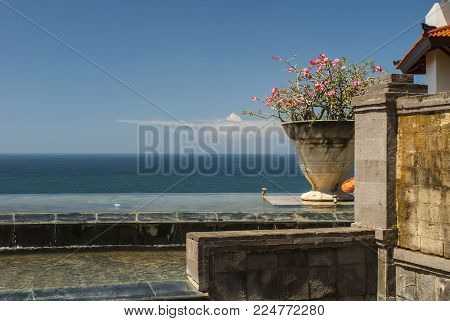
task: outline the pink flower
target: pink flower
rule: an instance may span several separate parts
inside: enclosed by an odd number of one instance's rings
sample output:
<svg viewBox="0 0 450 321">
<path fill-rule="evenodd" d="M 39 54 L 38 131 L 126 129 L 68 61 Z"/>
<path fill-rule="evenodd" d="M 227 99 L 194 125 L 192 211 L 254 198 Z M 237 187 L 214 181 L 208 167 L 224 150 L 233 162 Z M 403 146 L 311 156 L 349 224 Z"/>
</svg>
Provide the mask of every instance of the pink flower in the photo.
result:
<svg viewBox="0 0 450 321">
<path fill-rule="evenodd" d="M 293 67 L 289 67 L 288 70 L 288 72 L 294 72 L 294 73 L 298 71 L 294 68 Z"/>
<path fill-rule="evenodd" d="M 340 60 L 336 58 L 332 63 L 333 66 L 335 66 L 339 64 L 340 62 Z"/>
<path fill-rule="evenodd" d="M 334 89 L 329 91 L 326 93 L 327 96 L 331 96 L 336 94 L 336 92 Z"/>
<path fill-rule="evenodd" d="M 321 66 L 319 66 L 316 71 L 318 73 L 320 73 L 322 71 L 323 67 Z"/>
<path fill-rule="evenodd" d="M 273 87 L 271 91 L 273 95 L 274 94 L 278 92 L 278 88 L 277 87 Z"/>
<path fill-rule="evenodd" d="M 325 85 L 321 83 L 317 83 L 314 85 L 315 89 L 323 90 L 325 87 Z"/>
<path fill-rule="evenodd" d="M 326 63 L 329 61 L 329 58 L 325 58 L 327 57 L 323 58 L 323 62 Z"/>
<path fill-rule="evenodd" d="M 256 96 L 252 96 L 251 99 L 253 101 L 257 101 L 258 99 Z"/>
<path fill-rule="evenodd" d="M 272 56 L 271 59 L 274 60 L 280 60 L 280 57 L 278 56 Z"/>
<path fill-rule="evenodd" d="M 308 77 L 310 76 L 310 72 L 309 68 L 304 68 L 301 70 L 304 76 Z"/>
<path fill-rule="evenodd" d="M 313 66 L 316 64 L 316 60 L 312 59 L 311 61 L 310 59 L 310 65 Z"/>
<path fill-rule="evenodd" d="M 318 56 L 322 59 L 326 58 L 326 55 L 323 53 Z"/>
<path fill-rule="evenodd" d="M 380 66 L 375 66 L 374 71 L 377 72 L 381 72 L 382 71 L 382 67 Z"/>
</svg>

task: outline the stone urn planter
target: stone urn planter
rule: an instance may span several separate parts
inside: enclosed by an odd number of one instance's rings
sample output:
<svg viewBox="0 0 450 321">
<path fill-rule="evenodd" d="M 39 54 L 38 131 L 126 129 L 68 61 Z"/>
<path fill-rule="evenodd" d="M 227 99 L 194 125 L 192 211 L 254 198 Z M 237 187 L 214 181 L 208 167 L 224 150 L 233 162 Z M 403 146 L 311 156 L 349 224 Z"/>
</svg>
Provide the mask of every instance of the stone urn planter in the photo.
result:
<svg viewBox="0 0 450 321">
<path fill-rule="evenodd" d="M 306 121 L 288 122 L 282 123 L 282 127 L 290 139 L 294 142 L 296 149 L 302 172 L 312 186 L 312 190 L 300 196 L 303 201 L 321 202 L 323 201 L 328 202 L 336 200 L 341 201 L 353 201 L 353 196 L 342 191 L 340 187 L 353 166 L 354 160 L 354 121 L 348 120 L 326 120 L 322 121 Z"/>
</svg>

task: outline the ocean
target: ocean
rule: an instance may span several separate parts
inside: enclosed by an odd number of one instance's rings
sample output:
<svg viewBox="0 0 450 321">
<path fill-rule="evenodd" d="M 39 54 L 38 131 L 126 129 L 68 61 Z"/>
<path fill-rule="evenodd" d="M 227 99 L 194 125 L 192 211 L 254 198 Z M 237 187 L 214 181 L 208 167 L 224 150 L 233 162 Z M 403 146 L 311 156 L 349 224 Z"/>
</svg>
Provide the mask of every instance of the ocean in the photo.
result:
<svg viewBox="0 0 450 321">
<path fill-rule="evenodd" d="M 62 154 L 1 154 L 0 159 L 0 194 L 16 194 L 123 193 L 259 193 L 263 187 L 274 193 L 299 193 L 309 190 L 309 184 L 301 173 L 295 155 L 222 155 L 211 157 L 202 156 L 162 155 L 146 157 L 128 154 L 124 155 Z"/>
</svg>

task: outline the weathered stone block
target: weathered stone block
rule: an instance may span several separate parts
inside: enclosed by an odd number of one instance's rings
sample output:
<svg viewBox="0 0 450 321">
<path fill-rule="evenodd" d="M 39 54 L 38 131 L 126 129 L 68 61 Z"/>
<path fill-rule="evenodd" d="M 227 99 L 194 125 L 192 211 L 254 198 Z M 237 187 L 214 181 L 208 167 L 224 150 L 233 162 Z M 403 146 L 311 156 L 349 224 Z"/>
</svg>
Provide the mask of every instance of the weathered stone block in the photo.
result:
<svg viewBox="0 0 450 321">
<path fill-rule="evenodd" d="M 365 263 L 365 248 L 364 248 L 360 246 L 354 246 L 352 247 L 348 247 L 342 248 L 337 250 L 338 259 L 338 263 L 341 264 Z"/>
<path fill-rule="evenodd" d="M 416 235 L 404 234 L 399 234 L 398 237 L 398 243 L 401 247 L 416 251 L 420 251 L 420 241 L 421 241 L 420 237 Z"/>
<path fill-rule="evenodd" d="M 218 255 L 214 255 L 214 266 L 215 272 L 228 272 L 245 271 L 246 267 L 246 252 L 234 252 L 232 253 L 218 253 Z"/>
<path fill-rule="evenodd" d="M 422 203 L 420 202 L 415 205 L 417 209 L 416 211 L 417 215 L 416 214 L 416 219 L 421 220 L 429 220 L 430 214 L 430 204 L 428 203 Z M 411 205 L 414 206 L 414 204 Z"/>
<path fill-rule="evenodd" d="M 442 203 L 442 189 L 440 188 L 431 188 L 430 191 L 430 203 L 437 205 L 441 205 Z M 439 169 L 432 169 L 435 170 L 441 170 Z"/>
<path fill-rule="evenodd" d="M 281 250 L 283 251 L 279 251 L 278 258 L 278 267 L 281 268 L 288 268 L 301 267 L 305 265 L 306 263 L 306 255 L 305 251 L 293 250 Z"/>
<path fill-rule="evenodd" d="M 328 248 L 324 248 L 326 249 L 313 249 L 309 250 L 308 255 L 308 260 L 309 266 L 325 266 L 337 264 L 337 255 L 336 250 Z"/>
<path fill-rule="evenodd" d="M 355 145 L 359 142 L 363 141 L 367 139 L 380 138 L 386 138 L 387 126 L 387 118 L 386 113 L 380 112 L 372 112 L 374 113 L 358 114 L 355 115 Z M 356 154 L 354 159 L 361 159 L 358 154 Z M 376 126 L 373 125 L 376 124 Z"/>
<path fill-rule="evenodd" d="M 254 253 L 248 254 L 247 259 L 247 269 L 250 270 L 264 270 L 277 269 L 278 264 L 278 260 L 277 253 L 273 252 L 256 252 L 258 253 Z"/>
<path fill-rule="evenodd" d="M 382 228 L 388 228 L 387 223 L 387 219 L 384 214 L 385 210 L 385 206 L 382 204 L 370 204 L 359 202 L 355 202 L 355 222 L 363 224 L 364 226 L 368 226 Z M 358 188 L 355 191 L 355 199 L 363 200 L 359 196 Z M 370 197 L 366 194 L 366 198 Z"/>
<path fill-rule="evenodd" d="M 396 268 L 396 291 L 397 297 L 401 297 L 407 300 L 415 300 L 416 282 L 416 275 L 414 271 L 398 266 Z"/>
<path fill-rule="evenodd" d="M 430 203 L 430 190 L 428 187 L 420 186 L 419 185 L 418 192 L 418 202 L 423 204 L 427 204 Z"/>
<path fill-rule="evenodd" d="M 339 297 L 344 296 L 362 296 L 366 294 L 366 264 L 351 264 L 349 265 L 339 265 L 338 270 L 338 291 Z"/>
<path fill-rule="evenodd" d="M 417 235 L 419 235 L 418 230 L 418 220 L 414 217 L 413 217 L 406 219 L 402 217 L 399 217 L 397 222 L 397 226 L 400 234 Z"/>
<path fill-rule="evenodd" d="M 336 266 L 331 266 L 327 267 L 311 267 L 309 273 L 309 286 L 310 299 L 317 299 L 322 298 L 328 296 L 332 296 L 337 295 L 337 286 L 336 282 L 337 272 Z"/>
<path fill-rule="evenodd" d="M 408 74 L 383 74 L 379 76 L 380 83 L 384 84 L 387 83 L 393 83 L 410 84 L 414 83 L 414 75 Z"/>
<path fill-rule="evenodd" d="M 247 294 L 249 300 L 277 300 L 278 294 L 278 272 L 275 270 L 262 270 L 258 271 L 247 271 Z"/>
<path fill-rule="evenodd" d="M 279 276 L 278 274 L 279 282 L 279 300 L 309 300 L 309 270 L 306 268 L 298 268 L 296 269 L 289 269 L 279 270 Z"/>
<path fill-rule="evenodd" d="M 428 254 L 432 254 L 440 256 L 443 256 L 444 250 L 444 242 L 439 240 L 426 238 L 425 237 L 421 237 L 421 252 Z"/>
<path fill-rule="evenodd" d="M 427 274 L 424 272 L 416 272 L 416 299 L 422 301 L 433 301 L 436 299 L 435 288 L 436 277 L 435 276 L 431 274 Z"/>
<path fill-rule="evenodd" d="M 366 138 L 362 140 L 357 141 L 355 145 L 355 152 L 358 156 L 358 161 L 366 162 L 365 164 L 369 166 L 367 169 L 370 171 L 369 169 L 379 170 L 383 171 L 383 166 L 385 172 L 386 164 L 386 148 L 385 141 L 384 137 L 380 137 L 376 138 Z"/>
<path fill-rule="evenodd" d="M 245 272 L 224 272 L 222 273 L 214 273 L 214 279 L 210 283 L 208 287 L 208 294 L 212 300 L 247 300 L 246 291 L 246 276 Z"/>
<path fill-rule="evenodd" d="M 429 213 L 428 213 L 429 215 L 427 219 L 426 220 L 437 223 L 444 223 L 442 218 L 441 215 L 442 214 L 441 209 L 442 206 L 439 206 L 434 204 L 430 204 Z"/>
<path fill-rule="evenodd" d="M 435 283 L 436 289 L 435 291 L 436 295 L 436 300 L 441 301 L 450 301 L 450 279 L 448 278 L 440 277 L 436 277 L 436 285 Z"/>
<path fill-rule="evenodd" d="M 419 220 L 418 223 L 418 234 L 422 237 L 424 237 L 430 239 L 439 240 L 443 240 L 444 235 L 443 234 L 443 230 L 442 225 L 438 225 L 438 223 L 427 221 Z"/>
</svg>

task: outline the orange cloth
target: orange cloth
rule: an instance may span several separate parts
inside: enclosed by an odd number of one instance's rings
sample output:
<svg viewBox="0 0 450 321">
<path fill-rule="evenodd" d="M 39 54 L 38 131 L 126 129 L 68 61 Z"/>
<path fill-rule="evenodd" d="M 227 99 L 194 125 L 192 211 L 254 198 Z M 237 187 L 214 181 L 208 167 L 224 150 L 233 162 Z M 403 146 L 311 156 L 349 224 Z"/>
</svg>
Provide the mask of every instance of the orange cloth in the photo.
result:
<svg viewBox="0 0 450 321">
<path fill-rule="evenodd" d="M 353 193 L 355 189 L 355 179 L 353 178 L 351 178 L 344 181 L 341 187 L 344 192 L 347 193 Z"/>
</svg>

